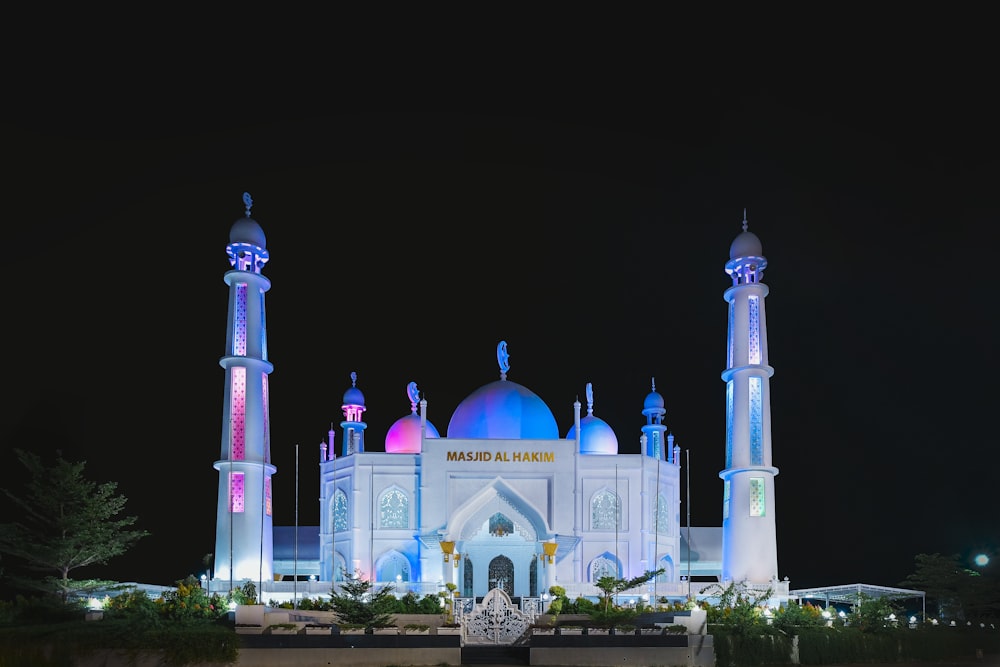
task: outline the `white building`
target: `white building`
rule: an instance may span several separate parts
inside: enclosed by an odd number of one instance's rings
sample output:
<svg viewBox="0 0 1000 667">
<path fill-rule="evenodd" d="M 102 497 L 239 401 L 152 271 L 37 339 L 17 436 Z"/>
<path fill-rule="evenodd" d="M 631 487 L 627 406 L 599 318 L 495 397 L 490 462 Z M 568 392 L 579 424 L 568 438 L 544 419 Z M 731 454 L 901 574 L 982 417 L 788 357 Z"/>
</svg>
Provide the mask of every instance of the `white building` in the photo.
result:
<svg viewBox="0 0 1000 667">
<path fill-rule="evenodd" d="M 229 288 L 227 350 L 220 363 L 227 373 L 220 458 L 214 464 L 220 476 L 213 590 L 226 590 L 249 579 L 260 587 L 263 599 L 286 599 L 291 594 L 328 594 L 332 583 L 348 572 L 376 582 L 391 582 L 420 595 L 437 593 L 447 581 L 455 583 L 462 597 L 480 597 L 497 587 L 514 597 L 537 597 L 557 583 L 571 596 L 598 594 L 594 582 L 605 574 L 628 579 L 662 567 L 663 572 L 635 595 L 683 599 L 691 589 L 684 575 L 774 585 L 777 571 L 773 481 L 777 471 L 771 464 L 766 328 L 763 303 L 768 288 L 760 282 L 765 264 L 759 239 L 745 227 L 733 243 L 726 268 L 734 283 L 724 294 L 729 306 L 729 360 L 723 375 L 726 385 L 727 425 L 723 527 L 688 527 L 681 525 L 681 456 L 664 422 L 664 401 L 652 382 L 642 407 L 641 454 L 619 454 L 616 431 L 594 413 L 594 387 L 586 385 L 587 404 L 566 405 L 573 425 L 561 434 L 551 410 L 534 392 L 513 380 L 506 341 L 497 344 L 498 373 L 461 401 L 442 432 L 432 422 L 414 381 L 406 387 L 412 408 L 383 435 L 366 432 L 365 399 L 354 374 L 344 395 L 339 433 L 332 429 L 320 455 L 320 526 L 272 527 L 271 476 L 276 472 L 269 455 L 268 376 L 273 368 L 268 360 L 264 301 L 271 282 L 261 274 L 268 259 L 264 231 L 250 216 L 252 201 L 245 194 L 246 216 L 233 223 L 227 250 L 232 268 L 224 276 Z"/>
</svg>

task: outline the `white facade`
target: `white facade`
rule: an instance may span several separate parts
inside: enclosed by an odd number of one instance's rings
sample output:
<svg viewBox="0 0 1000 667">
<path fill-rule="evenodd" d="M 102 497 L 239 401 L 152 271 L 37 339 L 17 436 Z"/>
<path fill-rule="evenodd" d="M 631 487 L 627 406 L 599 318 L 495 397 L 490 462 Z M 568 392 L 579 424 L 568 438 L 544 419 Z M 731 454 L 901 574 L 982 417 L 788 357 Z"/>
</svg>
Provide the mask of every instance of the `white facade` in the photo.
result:
<svg viewBox="0 0 1000 667">
<path fill-rule="evenodd" d="M 268 259 L 263 231 L 250 216 L 249 194 L 246 216 L 234 223 L 227 248 L 233 268 L 224 278 L 230 287 L 227 353 L 220 362 L 226 373 L 221 457 L 214 464 L 220 476 L 213 590 L 225 590 L 248 579 L 259 585 L 263 599 L 285 599 L 290 594 L 324 594 L 347 572 L 422 595 L 437 593 L 451 581 L 462 597 L 480 597 L 499 587 L 514 597 L 536 597 L 558 584 L 571 596 L 599 594 L 594 582 L 604 574 L 629 579 L 660 568 L 664 571 L 637 594 L 681 599 L 692 591 L 685 574 L 719 575 L 725 580 L 771 583 L 777 574 L 773 479 L 777 472 L 771 465 L 767 351 L 763 301 L 768 289 L 758 281 L 765 264 L 756 237 L 745 229 L 733 244 L 727 270 L 735 280 L 724 296 L 729 304 L 729 360 L 723 378 L 727 383 L 727 468 L 721 473 L 727 493 L 722 528 L 696 528 L 695 550 L 687 541 L 692 529 L 681 524 L 680 452 L 663 422 L 664 402 L 654 385 L 638 411 L 646 422 L 632 434 L 643 442 L 640 454 L 619 454 L 616 432 L 593 413 L 593 388 L 588 383 L 586 415 L 579 402 L 572 405 L 573 427 L 560 435 L 550 408 L 531 390 L 507 378 L 510 365 L 505 341 L 497 346 L 499 380 L 488 381 L 459 404 L 442 435 L 428 418 L 428 407 L 412 381 L 407 388 L 412 410 L 383 434 L 369 433 L 363 420 L 367 407 L 355 373 L 344 395 L 340 426 L 320 448 L 320 526 L 274 529 L 270 478 L 276 471 L 269 458 L 268 373 L 264 297 L 271 283 L 260 273 Z M 289 553 L 289 540 L 296 540 L 294 557 Z"/>
</svg>

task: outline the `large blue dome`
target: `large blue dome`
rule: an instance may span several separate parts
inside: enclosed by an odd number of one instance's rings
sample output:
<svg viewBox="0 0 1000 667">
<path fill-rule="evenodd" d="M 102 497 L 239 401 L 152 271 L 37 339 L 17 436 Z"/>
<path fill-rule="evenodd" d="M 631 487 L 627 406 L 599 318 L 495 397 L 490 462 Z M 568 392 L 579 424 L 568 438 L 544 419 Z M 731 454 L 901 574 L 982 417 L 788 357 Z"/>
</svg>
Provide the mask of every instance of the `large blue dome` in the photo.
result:
<svg viewBox="0 0 1000 667">
<path fill-rule="evenodd" d="M 447 430 L 447 438 L 480 439 L 559 439 L 559 433 L 555 418 L 543 400 L 524 386 L 508 380 L 498 380 L 479 388 L 462 401 L 453 414 Z"/>
</svg>

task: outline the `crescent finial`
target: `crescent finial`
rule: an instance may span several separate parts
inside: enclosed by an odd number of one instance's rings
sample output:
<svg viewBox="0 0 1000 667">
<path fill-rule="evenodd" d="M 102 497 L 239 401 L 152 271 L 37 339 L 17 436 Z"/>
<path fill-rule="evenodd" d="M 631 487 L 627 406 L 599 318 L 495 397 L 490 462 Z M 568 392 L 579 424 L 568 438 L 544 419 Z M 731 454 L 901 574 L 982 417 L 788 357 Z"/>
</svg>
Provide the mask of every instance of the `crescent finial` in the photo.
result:
<svg viewBox="0 0 1000 667">
<path fill-rule="evenodd" d="M 350 372 L 350 376 L 352 383 L 352 387 L 356 387 L 357 375 L 358 374 L 354 371 Z"/>
<path fill-rule="evenodd" d="M 411 381 L 407 386 L 407 395 L 411 403 L 411 410 L 416 411 L 417 404 L 419 403 L 419 393 L 417 385 L 415 382 Z"/>
<path fill-rule="evenodd" d="M 500 341 L 497 347 L 497 358 L 501 373 L 501 379 L 506 379 L 506 374 L 510 367 L 509 360 L 509 354 L 507 350 L 507 345 L 506 341 Z"/>
<path fill-rule="evenodd" d="M 651 387 L 652 391 L 656 392 L 655 381 L 655 377 L 651 377 Z"/>
<path fill-rule="evenodd" d="M 252 196 L 247 192 L 243 192 L 243 202 L 245 206 L 245 214 L 248 219 L 251 215 L 251 211 L 253 203 Z"/>
<path fill-rule="evenodd" d="M 742 224 L 742 228 L 744 232 L 748 230 L 748 224 L 746 211 L 746 207 L 744 207 L 744 214 Z"/>
<path fill-rule="evenodd" d="M 586 394 L 588 405 L 588 414 L 592 414 L 593 410 L 593 403 L 594 403 L 592 383 L 588 382 L 586 385 Z"/>
</svg>

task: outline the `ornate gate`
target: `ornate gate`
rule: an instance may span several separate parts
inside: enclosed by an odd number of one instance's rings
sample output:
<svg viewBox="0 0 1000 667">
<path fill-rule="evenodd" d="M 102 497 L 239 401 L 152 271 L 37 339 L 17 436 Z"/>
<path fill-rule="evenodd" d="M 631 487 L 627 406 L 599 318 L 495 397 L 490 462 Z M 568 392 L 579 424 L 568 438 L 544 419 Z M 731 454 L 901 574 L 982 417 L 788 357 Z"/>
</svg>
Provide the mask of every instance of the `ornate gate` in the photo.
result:
<svg viewBox="0 0 1000 667">
<path fill-rule="evenodd" d="M 466 643 L 512 644 L 522 636 L 533 621 L 515 606 L 506 592 L 498 588 L 494 588 L 483 598 L 482 602 L 476 605 L 471 612 L 462 619 Z"/>
</svg>

